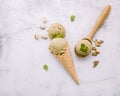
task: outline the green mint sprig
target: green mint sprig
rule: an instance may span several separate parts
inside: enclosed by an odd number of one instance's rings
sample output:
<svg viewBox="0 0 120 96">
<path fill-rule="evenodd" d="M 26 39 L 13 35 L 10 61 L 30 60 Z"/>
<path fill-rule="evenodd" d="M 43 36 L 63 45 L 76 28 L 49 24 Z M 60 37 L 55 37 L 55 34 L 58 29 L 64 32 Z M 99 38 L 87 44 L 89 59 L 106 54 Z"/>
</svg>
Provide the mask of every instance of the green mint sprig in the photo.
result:
<svg viewBox="0 0 120 96">
<path fill-rule="evenodd" d="M 75 19 L 75 16 L 73 14 L 70 18 L 70 19 L 72 23 Z"/>
<path fill-rule="evenodd" d="M 46 70 L 48 70 L 48 66 L 46 64 L 44 65 L 43 66 L 44 70 L 48 71 Z"/>
<path fill-rule="evenodd" d="M 86 47 L 84 43 L 81 43 L 81 46 L 80 51 L 85 52 L 87 52 L 88 48 L 87 45 Z"/>
<path fill-rule="evenodd" d="M 64 38 L 64 35 L 62 34 L 53 34 L 52 37 L 55 38 Z"/>
</svg>

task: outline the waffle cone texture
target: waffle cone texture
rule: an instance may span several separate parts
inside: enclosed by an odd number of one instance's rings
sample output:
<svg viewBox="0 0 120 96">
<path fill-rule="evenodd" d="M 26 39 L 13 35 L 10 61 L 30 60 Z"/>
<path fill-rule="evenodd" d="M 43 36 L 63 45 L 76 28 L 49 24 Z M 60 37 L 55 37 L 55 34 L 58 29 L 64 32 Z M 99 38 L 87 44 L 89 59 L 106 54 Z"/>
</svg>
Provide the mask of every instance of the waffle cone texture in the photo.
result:
<svg viewBox="0 0 120 96">
<path fill-rule="evenodd" d="M 66 48 L 64 49 L 66 49 L 65 53 L 64 53 L 61 55 L 57 55 L 53 54 L 62 64 L 66 70 L 76 83 L 77 84 L 79 85 L 79 81 L 77 76 L 75 68 L 72 57 L 70 53 L 70 48 L 68 43 L 67 42 Z"/>
</svg>

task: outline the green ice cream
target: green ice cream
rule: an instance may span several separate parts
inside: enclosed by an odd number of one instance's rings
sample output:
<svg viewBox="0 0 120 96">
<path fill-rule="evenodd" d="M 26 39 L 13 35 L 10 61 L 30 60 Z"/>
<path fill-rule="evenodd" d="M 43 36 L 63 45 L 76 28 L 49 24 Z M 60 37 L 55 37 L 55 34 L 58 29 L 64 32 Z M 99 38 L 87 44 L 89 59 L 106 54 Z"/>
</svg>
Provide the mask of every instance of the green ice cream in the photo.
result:
<svg viewBox="0 0 120 96">
<path fill-rule="evenodd" d="M 81 40 L 76 44 L 75 49 L 76 54 L 80 56 L 86 56 L 91 52 L 92 46 L 90 41 L 84 39 L 82 40 Z"/>
<path fill-rule="evenodd" d="M 65 52 L 66 48 L 65 49 L 67 42 L 64 38 L 55 38 L 53 39 L 52 39 L 50 44 L 49 47 L 50 52 L 56 55 L 61 54 L 63 54 Z"/>
<path fill-rule="evenodd" d="M 48 34 L 51 39 L 56 38 L 64 38 L 65 36 L 65 30 L 63 26 L 61 24 L 57 23 L 53 23 L 49 28 L 48 30 Z"/>
</svg>

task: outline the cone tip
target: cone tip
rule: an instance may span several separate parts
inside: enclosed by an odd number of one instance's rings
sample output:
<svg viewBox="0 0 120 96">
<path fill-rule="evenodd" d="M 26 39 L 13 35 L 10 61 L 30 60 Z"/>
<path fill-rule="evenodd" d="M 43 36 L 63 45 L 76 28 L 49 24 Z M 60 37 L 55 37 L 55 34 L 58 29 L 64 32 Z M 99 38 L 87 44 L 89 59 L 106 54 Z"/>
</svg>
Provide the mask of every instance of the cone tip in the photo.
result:
<svg viewBox="0 0 120 96">
<path fill-rule="evenodd" d="M 77 79 L 75 80 L 74 78 L 75 83 L 78 85 L 79 85 L 79 80 Z"/>
</svg>

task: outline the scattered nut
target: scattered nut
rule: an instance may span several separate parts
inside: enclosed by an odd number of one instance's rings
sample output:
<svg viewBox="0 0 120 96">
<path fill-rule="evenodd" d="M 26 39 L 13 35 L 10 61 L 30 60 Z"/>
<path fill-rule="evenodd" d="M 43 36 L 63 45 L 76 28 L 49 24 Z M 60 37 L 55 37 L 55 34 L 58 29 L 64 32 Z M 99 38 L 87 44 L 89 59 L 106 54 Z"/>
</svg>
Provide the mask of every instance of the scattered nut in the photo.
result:
<svg viewBox="0 0 120 96">
<path fill-rule="evenodd" d="M 41 19 L 43 23 L 46 23 L 47 22 L 47 18 L 45 17 L 44 17 Z"/>
<path fill-rule="evenodd" d="M 100 47 L 101 45 L 104 41 L 102 40 L 98 40 L 96 39 L 94 40 L 95 46 Z"/>
<path fill-rule="evenodd" d="M 92 47 L 92 50 L 96 50 L 96 47 Z"/>
<path fill-rule="evenodd" d="M 97 56 L 97 54 L 98 53 L 94 52 L 93 51 L 92 56 Z"/>
<path fill-rule="evenodd" d="M 96 47 L 92 47 L 92 50 L 94 50 L 92 54 L 92 56 L 98 56 L 96 55 L 100 54 L 100 52 L 97 48 L 96 50 Z"/>
<path fill-rule="evenodd" d="M 44 34 L 40 36 L 42 37 L 40 38 L 44 39 L 48 39 L 48 37 Z"/>
<path fill-rule="evenodd" d="M 95 51 L 97 52 L 95 53 L 100 54 L 100 51 L 98 50 Z"/>
<path fill-rule="evenodd" d="M 39 39 L 39 35 L 37 34 L 35 34 L 34 37 L 37 41 Z"/>
<path fill-rule="evenodd" d="M 46 26 L 42 25 L 41 24 L 40 29 L 44 30 L 46 28 L 44 27 Z"/>
<path fill-rule="evenodd" d="M 93 68 L 95 68 L 99 63 L 99 61 L 97 60 L 93 62 Z"/>
<path fill-rule="evenodd" d="M 100 47 L 100 44 L 97 39 L 94 40 L 95 46 Z"/>
</svg>

